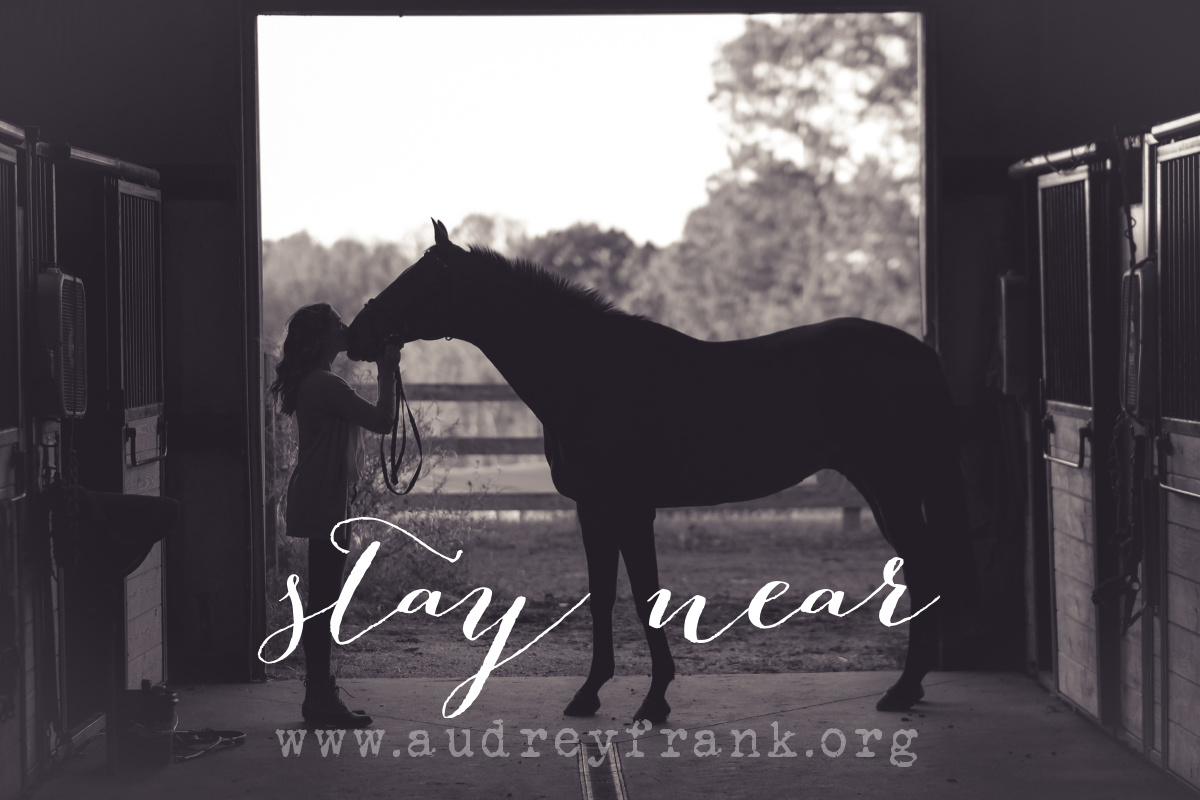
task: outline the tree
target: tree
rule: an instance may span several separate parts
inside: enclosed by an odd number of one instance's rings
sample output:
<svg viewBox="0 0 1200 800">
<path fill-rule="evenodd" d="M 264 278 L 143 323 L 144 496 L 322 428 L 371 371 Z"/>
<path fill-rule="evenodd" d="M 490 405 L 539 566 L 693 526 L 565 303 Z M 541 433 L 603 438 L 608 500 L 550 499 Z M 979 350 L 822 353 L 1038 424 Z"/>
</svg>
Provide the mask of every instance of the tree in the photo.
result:
<svg viewBox="0 0 1200 800">
<path fill-rule="evenodd" d="M 316 302 L 327 302 L 348 319 L 358 312 L 366 301 L 387 286 L 401 271 L 415 260 L 420 251 L 390 242 L 369 247 L 356 240 L 343 239 L 326 248 L 303 231 L 281 239 L 263 241 L 263 325 L 264 349 L 271 350 L 282 340 L 287 319 L 301 306 Z"/>
<path fill-rule="evenodd" d="M 709 179 L 709 202 L 689 215 L 682 241 L 649 261 L 647 272 L 635 278 L 630 306 L 699 337 L 721 339 L 749 336 L 841 315 L 865 316 L 919 332 L 918 282 L 919 121 L 915 66 L 916 30 L 912 14 L 783 16 L 767 21 L 750 19 L 742 36 L 726 45 L 716 65 L 713 101 L 727 113 L 732 141 L 730 167 Z M 867 130 L 885 133 L 887 147 L 871 151 L 855 133 Z"/>
<path fill-rule="evenodd" d="M 305 231 L 284 238 L 263 243 L 263 352 L 275 354 L 282 343 L 287 319 L 301 306 L 316 302 L 328 302 L 348 321 L 360 311 L 366 301 L 380 292 L 406 268 L 416 261 L 430 243 L 421 235 L 407 235 L 402 243 L 384 243 L 368 246 L 356 240 L 343 239 L 328 247 L 315 241 Z M 403 362 L 406 380 L 413 382 L 493 382 L 501 380 L 498 373 L 478 350 L 461 342 L 413 342 L 405 347 Z M 373 368 L 343 359 L 335 361 L 335 371 L 351 381 L 362 374 L 373 374 Z"/>
<path fill-rule="evenodd" d="M 619 302 L 628 291 L 639 248 L 626 232 L 615 229 L 601 230 L 595 223 L 576 223 L 565 229 L 553 231 L 527 241 L 517 251 L 517 256 L 555 271 L 567 278 L 584 284 L 595 289 L 609 300 Z"/>
<path fill-rule="evenodd" d="M 510 255 L 518 251 L 528 238 L 523 223 L 513 219 L 499 215 L 490 215 L 479 213 L 473 213 L 466 216 L 450 233 L 451 239 L 463 246 L 476 245 L 486 247 L 506 255 Z"/>
<path fill-rule="evenodd" d="M 853 180 L 866 156 L 864 137 L 874 137 L 887 145 L 876 157 L 888 160 L 895 178 L 915 180 L 919 163 L 920 116 L 917 65 L 917 15 L 907 13 L 780 15 L 772 19 L 749 19 L 743 35 L 725 45 L 714 68 L 715 88 L 710 99 L 726 114 L 734 148 L 734 169 L 753 168 L 765 160 L 789 160 L 811 171 L 819 182 Z"/>
</svg>

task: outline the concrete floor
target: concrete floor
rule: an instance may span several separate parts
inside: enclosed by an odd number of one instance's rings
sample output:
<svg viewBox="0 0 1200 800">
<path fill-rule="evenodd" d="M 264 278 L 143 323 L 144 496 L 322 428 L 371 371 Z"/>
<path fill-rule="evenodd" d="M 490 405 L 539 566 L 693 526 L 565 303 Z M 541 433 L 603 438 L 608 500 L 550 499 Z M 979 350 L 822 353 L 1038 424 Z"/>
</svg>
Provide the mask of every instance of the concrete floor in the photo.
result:
<svg viewBox="0 0 1200 800">
<path fill-rule="evenodd" d="M 1024 676 L 992 673 L 933 673 L 926 681 L 926 699 L 904 715 L 875 712 L 874 702 L 896 673 L 822 673 L 684 677 L 674 684 L 668 696 L 674 706 L 669 725 L 657 726 L 637 741 L 642 757 L 632 757 L 627 721 L 649 683 L 647 678 L 616 678 L 602 692 L 603 709 L 592 719 L 563 718 L 561 710 L 581 681 L 577 678 L 491 678 L 469 710 L 452 720 L 443 720 L 439 710 L 458 680 L 398 679 L 346 680 L 350 705 L 375 715 L 374 728 L 385 731 L 377 754 L 362 755 L 350 731 L 339 754 L 322 757 L 314 732 L 304 738 L 300 755 L 283 756 L 277 729 L 303 729 L 299 710 L 303 689 L 298 681 L 179 688 L 180 729 L 234 729 L 246 732 L 246 744 L 164 767 L 129 767 L 112 777 L 106 770 L 102 737 L 32 793 L 32 800 L 248 798 L 582 798 L 579 758 L 556 754 L 554 740 L 559 730 L 614 730 L 629 799 L 714 797 L 749 798 L 969 798 L 1170 800 L 1198 795 L 1095 727 Z M 893 735 L 900 729 L 917 731 L 906 749 L 917 757 L 908 768 L 892 764 Z M 759 756 L 734 757 L 733 729 L 755 731 Z M 464 728 L 470 728 L 472 757 L 449 755 L 447 731 L 452 723 L 461 749 Z M 433 756 L 410 757 L 410 732 L 428 730 Z M 537 757 L 530 757 L 523 728 L 548 730 L 548 740 L 536 742 Z M 878 729 L 883 735 L 868 745 L 875 757 L 857 757 L 864 744 L 856 729 Z M 599 778 L 593 797 L 608 797 L 602 784 L 613 777 L 603 761 L 591 773 Z M 678 757 L 666 757 L 665 727 L 688 731 L 673 743 Z M 770 757 L 776 734 L 777 730 L 795 757 Z M 486 755 L 482 747 L 497 753 L 496 721 L 502 721 L 505 757 Z M 838 729 L 848 738 L 843 754 L 831 758 L 841 741 L 830 729 Z M 711 730 L 717 755 L 699 757 L 711 749 L 701 730 Z M 749 755 L 752 741 L 746 737 L 739 749 Z"/>
</svg>

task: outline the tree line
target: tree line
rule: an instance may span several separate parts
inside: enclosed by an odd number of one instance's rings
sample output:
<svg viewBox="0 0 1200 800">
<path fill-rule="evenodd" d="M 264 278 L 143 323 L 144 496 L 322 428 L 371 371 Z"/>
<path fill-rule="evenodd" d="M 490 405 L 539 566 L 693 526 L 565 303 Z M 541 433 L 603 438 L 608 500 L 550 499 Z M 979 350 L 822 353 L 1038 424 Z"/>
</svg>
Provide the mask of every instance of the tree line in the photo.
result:
<svg viewBox="0 0 1200 800">
<path fill-rule="evenodd" d="M 742 35 L 724 46 L 714 68 L 713 102 L 725 115 L 730 143 L 730 165 L 709 179 L 706 203 L 689 214 L 680 240 L 665 246 L 638 244 L 626 232 L 583 222 L 532 237 L 513 219 L 477 214 L 466 217 L 450 232 L 454 242 L 487 245 L 510 257 L 528 259 L 592 287 L 621 307 L 707 340 L 743 338 L 838 316 L 860 316 L 891 324 L 919 335 L 920 102 L 917 92 L 917 16 L 910 14 L 823 14 L 750 18 Z M 264 351 L 275 350 L 288 315 L 306 303 L 324 299 L 348 319 L 432 244 L 431 234 L 409 233 L 399 241 L 370 245 L 347 239 L 325 247 L 303 232 L 264 244 Z M 406 354 L 405 370 L 411 381 L 496 381 L 500 377 L 470 345 L 441 343 Z M 864 149 L 860 132 L 881 133 L 886 148 Z"/>
</svg>

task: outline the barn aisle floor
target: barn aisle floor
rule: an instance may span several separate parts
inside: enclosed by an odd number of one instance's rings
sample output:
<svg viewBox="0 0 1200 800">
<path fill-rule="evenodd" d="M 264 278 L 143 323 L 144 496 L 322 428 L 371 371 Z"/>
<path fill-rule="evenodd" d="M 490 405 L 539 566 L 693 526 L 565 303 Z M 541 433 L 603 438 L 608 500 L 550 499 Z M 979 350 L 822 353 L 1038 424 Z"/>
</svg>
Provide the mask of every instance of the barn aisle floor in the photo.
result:
<svg viewBox="0 0 1200 800">
<path fill-rule="evenodd" d="M 346 733 L 339 755 L 323 755 L 314 731 L 305 735 L 299 752 L 284 756 L 279 731 L 303 729 L 299 710 L 303 691 L 299 681 L 179 687 L 180 729 L 234 729 L 246 732 L 245 744 L 165 767 L 129 766 L 115 776 L 107 774 L 101 738 L 32 793 L 33 800 L 168 798 L 172 800 L 223 798 L 583 798 L 700 798 L 968 798 L 1171 800 L 1198 796 L 1078 715 L 1027 677 L 1001 673 L 932 673 L 926 680 L 926 699 L 904 715 L 874 711 L 875 699 L 897 673 L 840 673 L 686 676 L 675 683 L 669 695 L 674 707 L 670 721 L 637 738 L 635 757 L 628 721 L 649 682 L 645 677 L 617 677 L 602 692 L 603 709 L 592 719 L 565 718 L 560 711 L 581 680 L 576 678 L 491 678 L 470 708 L 450 721 L 441 717 L 441 706 L 459 680 L 373 679 L 344 681 L 351 706 L 374 714 L 378 754 Z M 576 730 L 585 743 L 613 737 L 620 768 L 595 746 L 586 752 L 592 764 L 582 769 L 566 728 Z M 470 756 L 449 754 L 447 730 L 453 723 L 456 751 L 463 748 L 464 727 L 470 729 Z M 422 748 L 420 731 L 427 731 L 432 756 L 415 757 Z M 522 729 L 547 731 L 531 748 Z M 667 740 L 662 728 L 687 731 Z M 862 755 L 864 734 L 873 756 Z"/>
</svg>

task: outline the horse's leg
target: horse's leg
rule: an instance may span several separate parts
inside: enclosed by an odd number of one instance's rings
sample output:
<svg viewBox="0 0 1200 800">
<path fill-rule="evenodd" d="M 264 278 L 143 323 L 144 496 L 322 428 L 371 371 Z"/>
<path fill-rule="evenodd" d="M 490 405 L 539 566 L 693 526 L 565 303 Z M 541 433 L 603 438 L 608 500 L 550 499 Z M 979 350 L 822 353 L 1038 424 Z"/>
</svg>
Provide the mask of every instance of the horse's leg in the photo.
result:
<svg viewBox="0 0 1200 800">
<path fill-rule="evenodd" d="M 922 510 L 920 493 L 915 487 L 899 488 L 890 487 L 879 491 L 877 486 L 874 496 L 877 516 L 890 542 L 904 562 L 904 579 L 910 598 L 911 614 L 923 608 L 941 594 L 942 578 L 938 570 L 939 560 Z M 909 643 L 901 676 L 877 702 L 876 709 L 882 711 L 902 711 L 908 709 L 925 695 L 920 682 L 937 661 L 939 621 L 941 600 L 909 621 Z"/>
<path fill-rule="evenodd" d="M 899 553 L 896 543 L 896 535 L 890 528 L 891 523 L 899 526 L 904 524 L 905 516 L 899 509 L 902 502 L 889 500 L 887 514 L 885 514 L 878 497 L 874 482 L 866 480 L 862 473 L 843 468 L 843 473 L 868 502 L 880 531 L 885 540 Z M 920 684 L 923 674 L 917 677 L 915 689 L 911 677 L 918 671 L 913 658 L 915 633 L 912 626 L 915 621 L 910 622 L 910 640 L 905 662 L 906 674 L 902 673 L 901 679 L 886 691 L 877 703 L 877 711 L 905 710 L 924 696 Z M 906 558 L 905 565 L 905 580 L 910 581 L 911 568 Z M 913 601 L 913 610 L 921 608 Z M 910 599 L 912 587 L 910 582 Z M 911 664 L 913 669 L 907 670 Z"/>
<path fill-rule="evenodd" d="M 675 666 L 664 630 L 650 626 L 651 598 L 660 588 L 653 528 L 655 513 L 652 508 L 648 512 L 632 518 L 620 530 L 619 545 L 629 579 L 636 609 L 647 639 L 652 663 L 651 686 L 639 709 L 635 712 L 634 722 L 644 719 L 656 724 L 665 722 L 671 709 L 664 696 L 668 686 L 675 676 Z"/>
<path fill-rule="evenodd" d="M 613 522 L 593 509 L 580 504 L 577 509 L 585 550 L 589 577 L 590 607 L 593 631 L 592 658 L 588 677 L 564 711 L 567 716 L 591 716 L 601 707 L 597 691 L 614 675 L 615 667 L 612 614 L 615 603 L 619 552 Z"/>
</svg>

